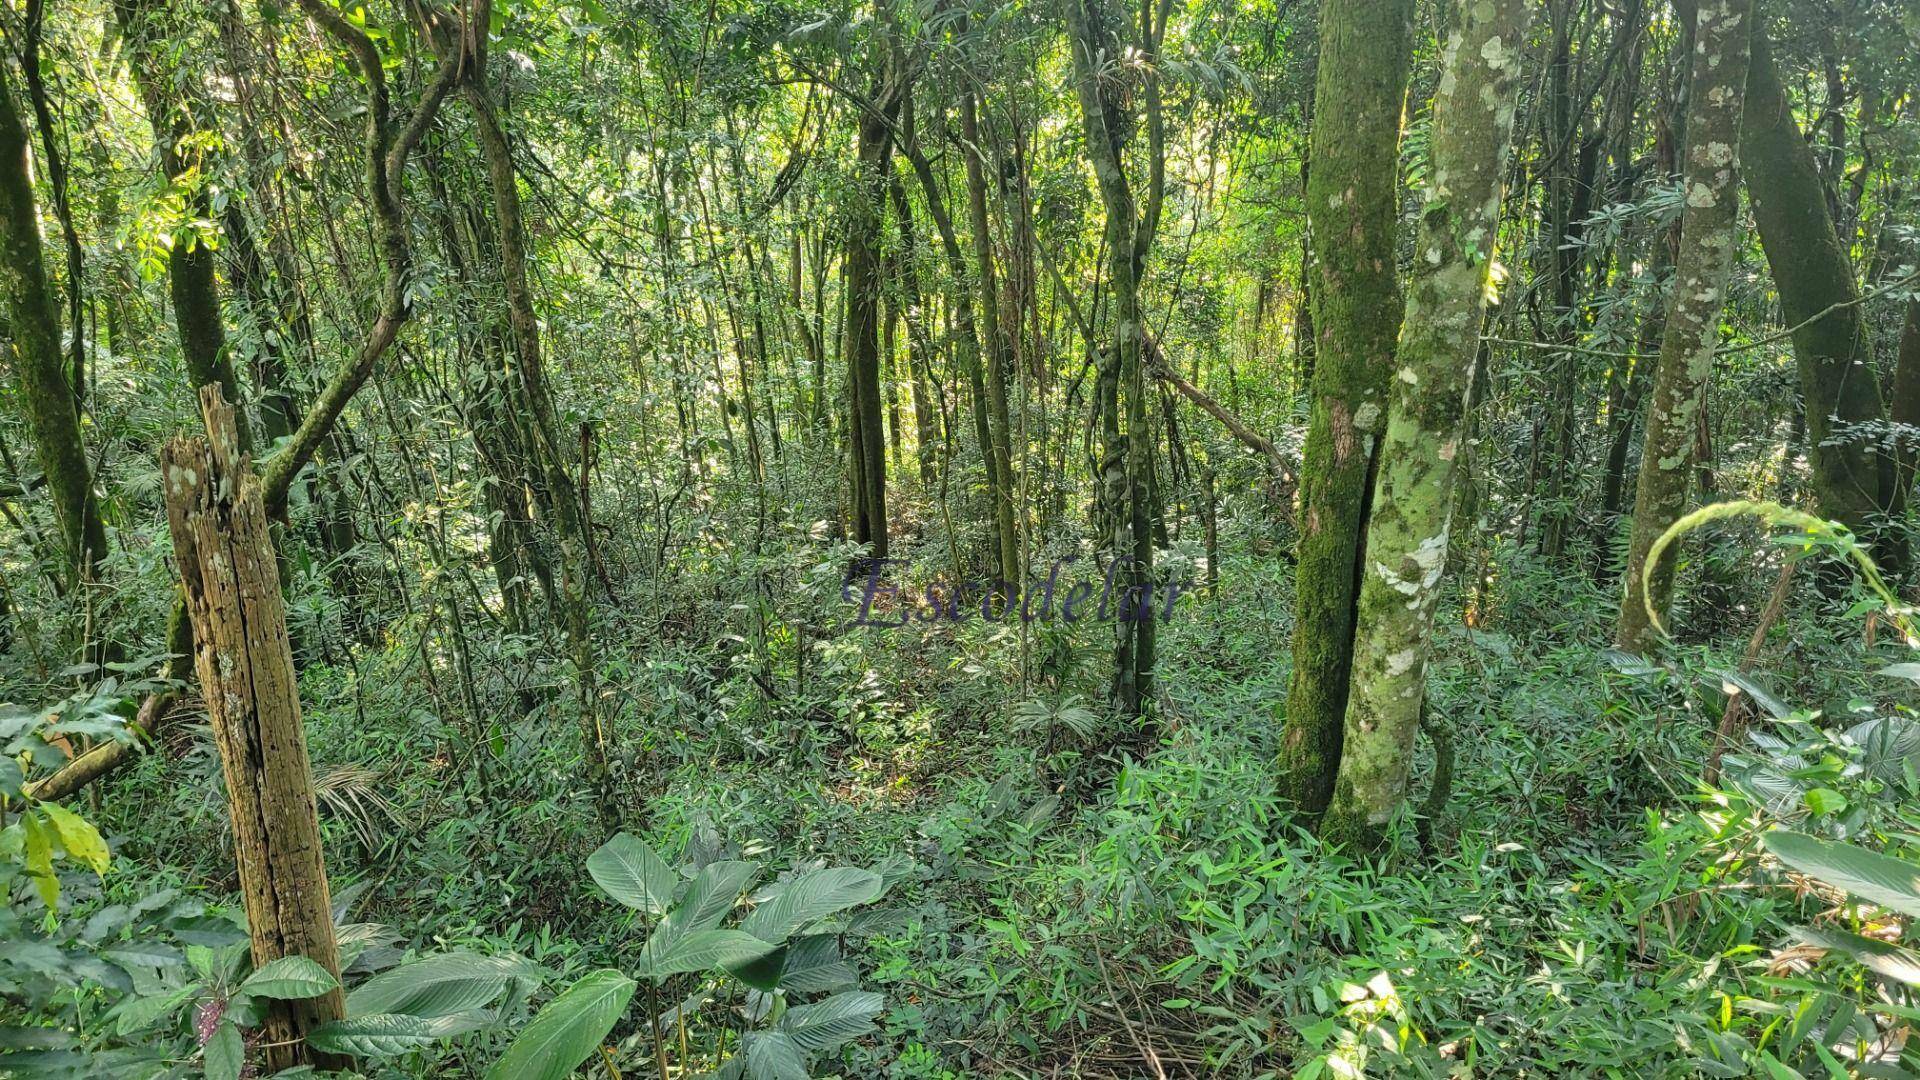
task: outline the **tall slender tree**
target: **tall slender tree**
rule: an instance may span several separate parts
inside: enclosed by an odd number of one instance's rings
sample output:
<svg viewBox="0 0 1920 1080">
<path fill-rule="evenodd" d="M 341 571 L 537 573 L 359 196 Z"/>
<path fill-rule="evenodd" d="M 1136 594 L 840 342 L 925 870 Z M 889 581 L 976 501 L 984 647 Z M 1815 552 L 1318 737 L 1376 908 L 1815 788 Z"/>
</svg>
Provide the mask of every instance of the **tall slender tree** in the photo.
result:
<svg viewBox="0 0 1920 1080">
<path fill-rule="evenodd" d="M 1160 210 L 1164 143 L 1154 72 L 1145 64 L 1149 163 L 1145 206 L 1136 200 L 1123 157 L 1137 124 L 1116 66 L 1124 48 L 1116 19 L 1101 0 L 1067 0 L 1068 23 L 1084 137 L 1105 212 L 1106 274 L 1112 300 L 1112 340 L 1100 350 L 1094 403 L 1101 450 L 1098 496 L 1103 532 L 1098 545 L 1115 564 L 1112 574 L 1118 605 L 1111 699 L 1122 716 L 1142 717 L 1151 701 L 1155 650 L 1155 620 L 1149 599 L 1153 581 L 1152 433 L 1147 410 L 1152 387 L 1145 373 L 1146 332 L 1140 296 L 1141 278 Z M 1138 37 L 1133 46 L 1146 59 L 1155 54 L 1171 4 L 1142 5 Z"/>
<path fill-rule="evenodd" d="M 1367 534 L 1354 647 L 1354 661 L 1336 789 L 1320 831 L 1331 840 L 1374 843 L 1405 797 L 1415 735 L 1424 709 L 1426 668 L 1439 589 L 1447 558 L 1456 462 L 1461 457 L 1503 193 L 1526 39 L 1529 0 L 1460 0 L 1444 47 L 1430 138 L 1432 160 L 1415 252 L 1415 275 L 1400 332 Z"/>
<path fill-rule="evenodd" d="M 1818 511 L 1871 539 L 1877 557 L 1897 573 L 1909 563 L 1907 544 L 1899 529 L 1881 528 L 1877 518 L 1894 504 L 1894 462 L 1879 436 L 1886 416 L 1851 258 L 1836 229 L 1814 152 L 1805 139 L 1781 84 L 1764 21 L 1755 25 L 1739 149 L 1748 166 L 1744 176 L 1760 238 L 1792 337 L 1805 416 L 1812 491 Z"/>
<path fill-rule="evenodd" d="M 1720 317 L 1736 252 L 1740 129 L 1752 28 L 1750 0 L 1704 0 L 1698 6 L 1683 169 L 1685 203 L 1671 295 L 1659 357 L 1654 373 L 1634 505 L 1624 594 L 1616 626 L 1615 643 L 1624 650 L 1641 651 L 1650 645 L 1650 613 L 1664 612 L 1671 603 L 1673 580 L 1670 561 L 1646 573 L 1649 550 L 1685 510 L 1700 420 L 1718 341 Z"/>
<path fill-rule="evenodd" d="M 107 553 L 107 542 L 83 440 L 76 397 L 63 362 L 59 311 L 46 276 L 27 128 L 5 64 L 0 64 L 0 292 L 8 319 L 9 356 L 63 544 L 63 577 L 68 585 L 90 581 Z"/>
<path fill-rule="evenodd" d="M 1387 391 L 1403 309 L 1395 258 L 1399 142 L 1409 74 L 1414 6 L 1412 0 L 1322 0 L 1307 203 L 1317 277 L 1313 285 L 1315 335 L 1312 407 L 1304 446 L 1292 672 L 1279 767 L 1283 789 L 1300 810 L 1318 815 L 1330 801 L 1340 758 L 1364 539 L 1378 441 L 1386 422 Z"/>
</svg>

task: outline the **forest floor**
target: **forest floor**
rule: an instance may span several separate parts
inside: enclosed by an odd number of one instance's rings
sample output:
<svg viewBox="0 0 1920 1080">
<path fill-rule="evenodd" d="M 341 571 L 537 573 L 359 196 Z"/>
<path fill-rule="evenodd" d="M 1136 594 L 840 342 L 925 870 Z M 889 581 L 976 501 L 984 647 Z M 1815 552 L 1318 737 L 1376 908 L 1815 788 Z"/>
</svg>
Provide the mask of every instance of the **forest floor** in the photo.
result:
<svg viewBox="0 0 1920 1080">
<path fill-rule="evenodd" d="M 1456 779 L 1426 841 L 1409 825 L 1380 858 L 1360 863 L 1299 831 L 1275 797 L 1271 765 L 1287 686 L 1291 571 L 1276 558 L 1231 558 L 1216 596 L 1195 598 L 1166 627 L 1160 740 L 1136 761 L 1094 752 L 1111 739 L 1070 696 L 1098 686 L 1105 634 L 1031 626 L 1024 641 L 1030 689 L 1021 691 L 1022 632 L 1004 624 L 850 630 L 812 645 L 806 679 L 757 671 L 736 638 L 672 632 L 670 616 L 635 606 L 619 617 L 632 652 L 607 658 L 606 698 L 619 738 L 643 741 L 645 758 L 621 762 L 631 829 L 670 853 L 703 832 L 777 868 L 822 863 L 875 867 L 892 885 L 853 953 L 866 985 L 887 997 L 879 1035 L 846 1048 L 846 1077 L 1349 1075 L 1364 1062 L 1374 1075 L 1712 1075 L 1763 1040 L 1799 969 L 1779 958 L 1795 891 L 1753 885 L 1750 855 L 1770 816 L 1759 803 L 1694 781 L 1721 704 L 1729 648 L 1682 645 L 1662 670 L 1638 670 L 1603 650 L 1610 601 L 1602 589 L 1504 553 L 1506 574 L 1475 602 L 1501 616 L 1477 630 L 1445 615 L 1430 697 L 1433 718 L 1453 731 Z M 354 664 L 307 663 L 302 675 L 336 892 L 357 920 L 385 924 L 396 948 L 514 950 L 549 968 L 558 986 L 592 968 L 632 960 L 641 938 L 582 871 L 604 834 L 578 789 L 568 725 L 536 716 L 471 733 L 446 730 L 415 651 L 399 633 Z M 230 880 L 214 761 L 204 739 L 179 738 L 185 762 L 153 755 L 100 812 L 127 856 L 175 884 L 220 889 Z M 1895 688 L 1860 674 L 1860 645 L 1796 620 L 1765 676 L 1779 697 L 1843 711 Z M 1425 790 L 1435 761 L 1423 737 L 1418 785 Z M 1731 611 L 1727 638 L 1745 634 L 1750 613 Z M 468 1061 L 487 1062 L 499 1049 L 480 1040 Z"/>
</svg>

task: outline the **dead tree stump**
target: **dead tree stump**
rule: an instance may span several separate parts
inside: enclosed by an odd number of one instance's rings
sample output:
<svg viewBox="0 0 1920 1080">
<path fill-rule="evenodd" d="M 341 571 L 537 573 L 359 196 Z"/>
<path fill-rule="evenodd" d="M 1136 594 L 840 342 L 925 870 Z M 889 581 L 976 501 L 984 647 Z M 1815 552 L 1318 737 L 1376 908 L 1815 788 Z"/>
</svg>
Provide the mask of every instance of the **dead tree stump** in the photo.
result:
<svg viewBox="0 0 1920 1080">
<path fill-rule="evenodd" d="M 213 383 L 199 391 L 208 437 L 176 436 L 160 454 L 169 524 L 194 633 L 194 660 L 223 767 L 238 871 L 256 967 L 287 955 L 305 955 L 338 977 L 339 959 L 321 845 L 315 796 L 275 555 L 258 480 L 238 446 L 233 410 Z M 345 1016 L 343 993 L 337 988 L 322 998 L 270 1002 L 262 1039 L 268 1074 L 299 1064 L 344 1065 L 308 1050 L 303 1037 L 313 1026 Z"/>
</svg>

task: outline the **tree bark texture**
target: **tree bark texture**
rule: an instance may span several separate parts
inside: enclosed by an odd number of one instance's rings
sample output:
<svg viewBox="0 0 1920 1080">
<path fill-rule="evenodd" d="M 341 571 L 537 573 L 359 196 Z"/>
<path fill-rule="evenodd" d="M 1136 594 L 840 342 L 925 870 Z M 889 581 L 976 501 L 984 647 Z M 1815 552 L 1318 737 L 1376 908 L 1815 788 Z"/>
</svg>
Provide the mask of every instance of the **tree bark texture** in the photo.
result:
<svg viewBox="0 0 1920 1080">
<path fill-rule="evenodd" d="M 0 297 L 9 320 L 9 364 L 14 370 L 28 424 L 61 535 L 65 559 L 63 575 L 72 583 L 90 580 L 108 545 L 95 496 L 74 394 L 63 363 L 59 314 L 46 274 L 34 193 L 28 136 L 8 72 L 0 68 Z"/>
<path fill-rule="evenodd" d="M 1806 441 L 1815 506 L 1821 515 L 1839 521 L 1870 542 L 1882 564 L 1899 573 L 1907 561 L 1896 529 L 1876 533 L 1874 517 L 1893 503 L 1893 459 L 1879 449 L 1878 431 L 1885 415 L 1852 263 L 1836 231 L 1813 152 L 1805 140 L 1780 83 L 1764 25 L 1754 31 L 1740 150 L 1747 164 L 1744 177 L 1762 243 L 1794 345 L 1807 426 Z"/>
<path fill-rule="evenodd" d="M 1322 0 L 1307 198 L 1315 260 L 1313 401 L 1304 445 L 1292 671 L 1279 767 L 1282 790 L 1304 813 L 1319 814 L 1331 799 L 1340 756 L 1364 538 L 1376 445 L 1386 420 L 1387 390 L 1403 308 L 1395 261 L 1399 140 L 1409 75 L 1414 4 L 1409 0 Z"/>
<path fill-rule="evenodd" d="M 1518 98 L 1518 83 L 1526 44 L 1529 0 L 1463 0 L 1442 53 L 1442 72 L 1433 110 L 1431 171 L 1415 252 L 1415 274 L 1399 339 L 1365 549 L 1339 772 L 1321 833 L 1329 839 L 1371 845 L 1405 800 L 1413 748 L 1422 715 L 1434 613 L 1447 557 L 1456 463 L 1461 457 Z"/>
<path fill-rule="evenodd" d="M 1740 130 L 1753 21 L 1750 0 L 1706 0 L 1698 5 L 1693 64 L 1682 169 L 1685 198 L 1679 244 L 1659 357 L 1654 371 L 1634 503 L 1622 603 L 1616 624 L 1616 646 L 1637 653 L 1651 645 L 1651 615 L 1663 615 L 1672 602 L 1673 574 L 1671 559 L 1646 574 L 1648 551 L 1685 510 L 1698 431 L 1719 334 L 1719 321 L 1736 253 Z"/>
<path fill-rule="evenodd" d="M 338 978 L 339 963 L 313 785 L 275 554 L 260 484 L 240 446 L 232 407 L 224 401 L 218 383 L 210 383 L 199 392 L 209 435 L 175 437 L 160 455 L 169 524 L 195 640 L 194 661 L 223 768 L 240 883 L 256 967 L 292 954 L 308 957 Z M 318 998 L 267 1002 L 263 1046 L 269 1072 L 309 1062 L 336 1069 L 345 1062 L 309 1053 L 301 1039 L 312 1027 L 344 1016 L 344 997 L 338 988 Z"/>
</svg>

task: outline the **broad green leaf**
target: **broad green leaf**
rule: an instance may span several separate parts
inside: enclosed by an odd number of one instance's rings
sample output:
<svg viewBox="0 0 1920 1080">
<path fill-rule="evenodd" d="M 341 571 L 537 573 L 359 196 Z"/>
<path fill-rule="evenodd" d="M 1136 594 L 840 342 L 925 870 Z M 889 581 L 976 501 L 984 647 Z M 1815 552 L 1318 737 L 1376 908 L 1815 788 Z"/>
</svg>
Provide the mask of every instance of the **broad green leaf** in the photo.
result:
<svg viewBox="0 0 1920 1080">
<path fill-rule="evenodd" d="M 206 1080 L 240 1080 L 245 1062 L 245 1046 L 240 1030 L 232 1021 L 222 1019 L 204 1049 L 204 1064 Z"/>
<path fill-rule="evenodd" d="M 117 1011 L 115 1027 L 118 1034 L 125 1035 L 144 1030 L 178 1011 L 182 1005 L 199 992 L 201 984 L 196 982 L 178 988 L 167 994 L 136 998 L 125 1003 Z"/>
<path fill-rule="evenodd" d="M 853 969 L 843 961 L 838 940 L 832 935 L 823 934 L 800 937 L 792 941 L 786 950 L 784 964 L 778 976 L 778 988 L 792 992 L 803 993 L 818 993 L 850 987 L 858 978 Z"/>
<path fill-rule="evenodd" d="M 305 956 L 293 955 L 274 960 L 254 971 L 239 987 L 239 992 L 255 997 L 278 999 L 302 999 L 318 997 L 338 987 L 337 979 L 316 962 Z"/>
<path fill-rule="evenodd" d="M 670 906 L 679 878 L 647 844 L 627 833 L 620 833 L 596 850 L 587 860 L 588 872 L 595 882 L 616 901 L 656 916 L 665 914 Z"/>
<path fill-rule="evenodd" d="M 855 971 L 842 960 L 839 941 L 833 934 L 817 934 L 800 937 L 764 956 L 743 964 L 729 966 L 728 971 L 742 982 L 762 992 L 770 992 L 777 989 L 795 993 L 814 994 L 851 987 L 858 980 Z"/>
<path fill-rule="evenodd" d="M 1721 689 L 1731 695 L 1736 692 L 1744 692 L 1763 710 L 1775 719 L 1783 719 L 1792 714 L 1792 710 L 1766 690 L 1751 674 L 1733 669 L 1724 669 L 1711 672 L 1721 680 Z"/>
<path fill-rule="evenodd" d="M 374 1014 L 321 1024 L 307 1035 L 309 1045 L 324 1052 L 357 1057 L 378 1057 L 398 1055 L 434 1042 L 437 1036 L 428 1021 L 418 1017 L 399 1014 Z"/>
<path fill-rule="evenodd" d="M 792 880 L 775 896 L 756 907 L 740 924 L 741 929 L 768 942 L 781 943 L 794 932 L 835 913 L 876 899 L 883 890 L 883 882 L 879 875 L 863 869 L 842 867 L 817 870 Z"/>
<path fill-rule="evenodd" d="M 1846 954 L 1876 974 L 1913 986 L 1920 986 L 1920 953 L 1886 942 L 1841 930 L 1815 927 L 1800 927 L 1795 929 L 1795 935 L 1807 943 Z"/>
<path fill-rule="evenodd" d="M 1791 831 L 1777 830 L 1764 835 L 1766 847 L 1786 864 L 1801 872 L 1874 903 L 1909 916 L 1920 916 L 1920 867 L 1854 845 L 1828 841 Z"/>
<path fill-rule="evenodd" d="M 746 1073 L 750 1080 L 809 1080 L 805 1056 L 797 1044 L 784 1032 L 752 1032 L 745 1038 Z"/>
<path fill-rule="evenodd" d="M 463 1013 L 491 1005 L 512 980 L 531 986 L 538 983 L 538 970 L 533 964 L 516 957 L 489 957 L 469 952 L 450 952 L 430 956 L 381 972 L 348 994 L 348 1015 L 402 1014 L 431 1018 Z"/>
<path fill-rule="evenodd" d="M 1824 787 L 1817 787 L 1804 792 L 1803 799 L 1808 809 L 1816 816 L 1821 816 L 1843 812 L 1847 806 L 1847 801 L 1838 791 Z"/>
<path fill-rule="evenodd" d="M 1907 679 L 1920 682 L 1920 662 L 1905 662 L 1893 664 L 1878 670 L 1877 674 L 1884 676 Z"/>
<path fill-rule="evenodd" d="M 34 812 L 22 814 L 20 821 L 24 836 L 24 870 L 32 879 L 44 904 L 50 911 L 56 907 L 60 891 L 59 881 L 52 868 L 52 842 L 51 829 L 41 824 Z"/>
<path fill-rule="evenodd" d="M 638 984 L 615 969 L 602 969 L 586 975 L 542 1009 L 486 1074 L 487 1080 L 559 1080 L 570 1075 L 578 1064 L 592 1054 L 624 1012 Z"/>
<path fill-rule="evenodd" d="M 651 938 L 642 954 L 638 973 L 658 979 L 671 974 L 710 970 L 717 967 L 736 965 L 761 957 L 775 949 L 774 945 L 744 932 L 730 929 L 697 931 L 683 935 L 674 935 L 671 941 L 658 948 Z"/>
<path fill-rule="evenodd" d="M 742 891 L 747 888 L 760 869 L 756 863 L 737 861 L 719 861 L 711 864 L 701 870 L 669 916 L 685 931 L 707 930 L 716 927 L 734 907 Z"/>
<path fill-rule="evenodd" d="M 647 944 L 648 953 L 656 957 L 670 955 L 677 949 L 680 941 L 695 933 L 716 928 L 733 908 L 743 890 L 758 871 L 758 867 L 752 863 L 725 861 L 711 864 L 699 873 L 673 908 L 656 926 Z"/>
<path fill-rule="evenodd" d="M 785 944 L 763 955 L 743 962 L 727 965 L 726 971 L 747 986 L 764 993 L 769 993 L 779 987 L 789 948 Z"/>
<path fill-rule="evenodd" d="M 104 875 L 110 865 L 111 858 L 107 845 L 95 826 L 60 805 L 49 802 L 36 803 L 36 809 L 44 813 L 68 855 L 93 870 L 97 874 Z"/>
<path fill-rule="evenodd" d="M 779 1026 L 803 1052 L 814 1053 L 833 1049 L 872 1030 L 873 1020 L 884 1008 L 884 999 L 877 993 L 857 991 L 837 994 L 818 1003 L 789 1009 L 781 1019 Z"/>
</svg>

